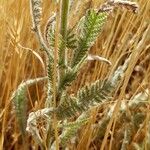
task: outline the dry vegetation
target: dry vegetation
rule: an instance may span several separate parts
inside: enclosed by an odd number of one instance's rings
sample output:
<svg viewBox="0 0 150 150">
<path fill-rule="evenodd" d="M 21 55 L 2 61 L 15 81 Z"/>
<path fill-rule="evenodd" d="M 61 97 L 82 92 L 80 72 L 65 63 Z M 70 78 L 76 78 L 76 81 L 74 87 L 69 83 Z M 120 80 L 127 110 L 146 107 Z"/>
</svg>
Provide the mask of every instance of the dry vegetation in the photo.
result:
<svg viewBox="0 0 150 150">
<path fill-rule="evenodd" d="M 106 58 L 112 62 L 112 66 L 102 62 L 88 62 L 83 68 L 77 79 L 71 87 L 70 92 L 76 92 L 79 88 L 92 81 L 99 79 L 104 79 L 109 75 L 114 72 L 118 66 L 123 64 L 128 54 L 132 54 L 127 70 L 126 70 L 124 79 L 121 81 L 120 86 L 116 91 L 112 101 L 99 108 L 95 108 L 91 110 L 91 117 L 86 125 L 82 128 L 78 134 L 78 144 L 68 144 L 69 149 L 86 150 L 90 149 L 106 149 L 119 150 L 120 143 L 122 142 L 121 137 L 125 134 L 121 132 L 126 130 L 128 125 L 118 119 L 119 116 L 115 116 L 119 110 L 122 99 L 127 102 L 140 92 L 143 92 L 150 88 L 150 0 L 138 0 L 139 10 L 137 14 L 135 14 L 125 9 L 115 9 L 115 12 L 111 15 L 106 24 L 101 35 L 96 42 L 96 44 L 91 48 L 90 53 L 93 54 L 97 54 Z M 35 36 L 31 29 L 31 20 L 28 0 L 0 0 L 0 11 L 1 9 L 0 18 L 0 131 L 0 149 L 10 150 L 8 149 L 21 150 L 24 144 L 22 141 L 18 126 L 17 120 L 16 120 L 11 99 L 11 94 L 23 80 L 44 76 L 46 75 L 45 64 L 45 55 L 40 49 Z M 140 129 L 132 131 L 131 140 L 128 145 L 128 149 L 135 149 L 140 150 L 139 147 L 142 142 L 143 150 L 150 150 L 150 145 L 146 144 L 146 139 L 150 139 L 150 114 L 150 105 L 148 102 L 146 105 L 140 108 L 136 108 L 135 113 L 144 112 L 146 115 L 145 119 L 140 123 Z M 44 85 L 47 83 L 40 83 L 28 89 L 28 113 L 43 107 L 46 95 Z M 114 102 L 117 103 L 112 116 L 107 125 L 107 130 L 103 129 L 105 133 L 102 137 L 96 138 L 97 132 L 93 126 L 96 122 L 100 122 L 110 107 Z M 96 8 L 105 1 L 102 0 L 86 0 L 86 2 L 83 1 L 79 11 L 73 14 L 70 18 L 72 25 L 84 14 L 87 8 L 92 7 Z M 45 0 L 44 3 L 43 22 L 42 20 L 44 31 L 44 25 L 55 6 L 52 2 L 52 0 Z M 31 136 L 28 135 L 26 139 L 30 149 L 38 149 L 38 145 L 32 140 Z M 129 119 L 132 112 L 128 110 L 127 114 Z M 73 8 L 79 3 L 75 1 Z M 148 99 L 150 103 L 150 95 Z"/>
</svg>

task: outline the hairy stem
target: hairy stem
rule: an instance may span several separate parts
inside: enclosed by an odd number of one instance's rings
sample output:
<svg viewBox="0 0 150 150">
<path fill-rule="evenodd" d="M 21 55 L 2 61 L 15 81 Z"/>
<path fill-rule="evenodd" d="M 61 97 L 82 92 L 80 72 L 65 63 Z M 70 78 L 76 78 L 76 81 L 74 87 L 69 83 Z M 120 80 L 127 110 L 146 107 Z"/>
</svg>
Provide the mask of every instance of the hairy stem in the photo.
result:
<svg viewBox="0 0 150 150">
<path fill-rule="evenodd" d="M 60 18 L 59 20 L 60 16 L 60 0 L 57 4 L 56 10 L 57 12 L 56 21 L 56 25 L 55 40 L 54 55 L 54 70 L 53 85 L 54 85 L 53 88 L 53 101 L 54 99 L 53 103 L 53 107 L 56 108 L 57 106 L 57 98 L 56 100 L 57 94 L 57 84 L 56 86 L 57 78 L 57 67 L 58 61 L 57 63 L 58 57 L 58 41 L 59 35 L 58 37 L 59 33 L 59 26 Z M 55 113 L 53 117 L 54 120 L 53 125 L 55 137 L 56 143 L 56 150 L 59 150 L 59 144 L 58 135 L 57 120 Z"/>
</svg>

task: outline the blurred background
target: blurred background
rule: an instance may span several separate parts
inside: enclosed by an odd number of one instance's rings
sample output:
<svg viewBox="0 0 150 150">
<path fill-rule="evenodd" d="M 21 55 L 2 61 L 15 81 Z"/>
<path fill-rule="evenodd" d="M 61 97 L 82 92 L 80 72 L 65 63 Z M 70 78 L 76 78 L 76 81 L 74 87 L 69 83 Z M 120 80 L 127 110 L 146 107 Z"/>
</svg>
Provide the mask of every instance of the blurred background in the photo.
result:
<svg viewBox="0 0 150 150">
<path fill-rule="evenodd" d="M 18 126 L 14 113 L 12 102 L 10 98 L 12 93 L 23 80 L 44 76 L 46 75 L 45 64 L 45 55 L 43 51 L 41 51 L 35 35 L 32 30 L 32 22 L 30 14 L 30 6 L 28 0 L 0 0 L 0 74 L 0 149 L 10 150 L 11 149 L 17 150 L 21 149 L 22 143 Z M 86 64 L 81 71 L 78 77 L 70 88 L 70 92 L 75 93 L 78 89 L 78 88 L 98 79 L 104 79 L 118 66 L 122 64 L 126 58 L 128 54 L 133 53 L 135 57 L 130 62 L 130 67 L 125 75 L 126 83 L 125 91 L 123 94 L 125 98 L 129 99 L 138 92 L 145 90 L 146 88 L 150 88 L 150 0 L 137 0 L 139 6 L 139 10 L 137 14 L 135 14 L 125 9 L 116 9 L 110 16 L 94 46 L 90 49 L 90 53 L 98 55 L 106 58 L 112 62 L 112 66 L 102 62 L 97 62 L 93 61 Z M 102 0 L 84 0 L 79 2 L 79 0 L 73 0 L 72 7 L 70 14 L 70 26 L 72 26 L 78 22 L 80 18 L 84 15 L 87 9 L 92 8 L 98 8 L 106 1 Z M 40 83 L 28 89 L 28 112 L 42 108 L 44 103 L 46 94 L 45 89 L 45 83 Z M 43 32 L 47 20 L 51 16 L 55 6 L 55 1 L 51 0 L 43 0 L 43 7 L 42 30 Z M 83 146 L 86 140 L 82 139 L 79 149 L 83 149 L 82 144 Z M 30 136 L 28 138 L 29 143 L 33 143 Z M 37 149 L 36 144 L 34 149 Z"/>
</svg>

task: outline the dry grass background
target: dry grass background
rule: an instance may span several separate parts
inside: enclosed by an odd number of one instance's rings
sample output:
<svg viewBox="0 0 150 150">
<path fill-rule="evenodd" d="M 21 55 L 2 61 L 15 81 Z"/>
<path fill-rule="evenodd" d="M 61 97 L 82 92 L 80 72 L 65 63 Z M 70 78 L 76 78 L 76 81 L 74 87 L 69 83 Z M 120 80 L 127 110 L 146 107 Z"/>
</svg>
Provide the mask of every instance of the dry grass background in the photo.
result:
<svg viewBox="0 0 150 150">
<path fill-rule="evenodd" d="M 0 144 L 0 150 L 5 149 L 12 149 L 17 150 L 22 149 L 22 144 L 17 124 L 12 107 L 12 104 L 10 99 L 12 92 L 16 89 L 18 84 L 23 80 L 43 76 L 46 74 L 44 65 L 45 61 L 43 52 L 40 51 L 35 35 L 31 30 L 31 22 L 29 6 L 29 1 L 25 0 L 21 1 L 13 0 L 1 0 L 0 3 L 0 73 Z M 98 62 L 89 62 L 83 69 L 78 78 L 71 87 L 71 91 L 75 92 L 80 87 L 88 83 L 97 79 L 103 79 L 113 72 L 116 67 L 124 61 L 128 53 L 133 53 L 129 66 L 126 72 L 124 82 L 123 80 L 122 86 L 114 100 L 120 100 L 124 98 L 128 99 L 140 91 L 144 91 L 146 88 L 150 88 L 150 0 L 138 0 L 140 8 L 138 14 L 133 14 L 125 10 L 117 9 L 110 18 L 105 26 L 101 35 L 90 51 L 90 53 L 99 55 L 109 59 L 112 63 L 111 67 L 106 64 Z M 42 107 L 44 102 L 45 93 L 43 88 L 43 84 L 38 84 L 28 90 L 29 106 L 29 111 L 32 111 Z M 91 144 L 92 138 L 92 129 L 90 129 L 90 124 L 95 121 L 97 112 L 97 110 L 92 110 L 91 115 L 93 116 L 85 128 L 81 132 L 79 143 L 77 147 L 78 150 L 91 149 L 97 146 Z M 88 7 L 97 7 L 105 1 L 99 0 L 85 0 L 79 9 L 79 12 L 70 17 L 71 25 L 75 24 Z M 51 0 L 45 0 L 44 3 L 43 22 L 43 26 L 49 16 L 54 8 L 54 4 L 52 4 Z M 28 143 L 32 144 L 33 142 L 29 136 L 28 139 Z M 105 138 L 104 143 L 105 146 L 109 145 Z M 78 1 L 75 1 L 74 6 L 78 5 Z M 37 149 L 37 145 L 35 144 L 35 149 Z M 110 149 L 114 149 L 111 146 L 110 144 Z M 105 148 L 109 150 L 109 146 Z M 146 111 L 149 115 L 149 110 Z M 113 117 L 111 121 L 115 120 Z"/>
</svg>

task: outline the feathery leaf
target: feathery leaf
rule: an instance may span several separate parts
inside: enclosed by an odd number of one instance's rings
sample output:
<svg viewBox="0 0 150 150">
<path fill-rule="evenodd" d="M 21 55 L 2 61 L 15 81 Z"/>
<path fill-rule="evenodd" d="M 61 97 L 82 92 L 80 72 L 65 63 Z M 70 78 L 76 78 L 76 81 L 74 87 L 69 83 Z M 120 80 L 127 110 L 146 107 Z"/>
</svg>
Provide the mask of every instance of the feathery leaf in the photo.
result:
<svg viewBox="0 0 150 150">
<path fill-rule="evenodd" d="M 107 81 L 104 82 L 104 83 L 98 80 L 94 83 L 88 86 L 86 86 L 77 92 L 77 97 L 66 97 L 67 100 L 63 103 L 58 106 L 55 111 L 56 114 L 58 119 L 63 119 L 71 117 L 76 116 L 77 113 L 81 113 L 87 110 L 92 106 L 98 104 L 102 102 L 106 99 L 110 99 L 109 94 L 112 92 L 113 88 L 111 85 L 111 82 Z"/>
<path fill-rule="evenodd" d="M 98 13 L 94 10 L 89 10 L 86 16 L 85 17 L 83 28 L 81 30 L 80 37 L 79 35 L 78 45 L 74 52 L 73 59 L 72 57 L 72 62 L 71 66 L 73 67 L 79 63 L 85 56 L 90 47 L 92 46 L 99 34 L 105 22 L 106 22 L 107 14 L 106 12 L 102 12 Z"/>
<path fill-rule="evenodd" d="M 17 90 L 13 92 L 11 99 L 13 100 L 15 108 L 16 114 L 19 124 L 22 134 L 25 135 L 26 121 L 26 109 L 27 105 L 26 107 L 27 102 L 26 95 L 26 87 L 27 87 L 41 81 L 46 80 L 47 80 L 47 77 L 40 77 L 42 78 L 31 79 L 24 82 L 19 85 Z"/>
</svg>

